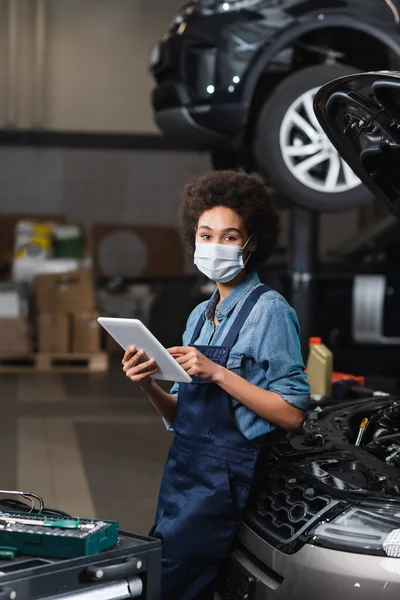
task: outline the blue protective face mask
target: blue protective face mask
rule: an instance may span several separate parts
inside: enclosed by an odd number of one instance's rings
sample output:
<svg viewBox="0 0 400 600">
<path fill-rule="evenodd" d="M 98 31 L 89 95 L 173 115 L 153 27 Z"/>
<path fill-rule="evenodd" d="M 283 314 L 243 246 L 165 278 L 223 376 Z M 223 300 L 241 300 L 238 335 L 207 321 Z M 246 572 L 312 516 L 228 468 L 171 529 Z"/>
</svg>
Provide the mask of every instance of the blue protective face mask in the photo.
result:
<svg viewBox="0 0 400 600">
<path fill-rule="evenodd" d="M 245 263 L 243 259 L 243 252 L 252 237 L 250 236 L 245 245 L 241 246 L 213 243 L 200 243 L 196 242 L 196 246 L 194 258 L 194 263 L 201 272 L 211 280 L 220 283 L 227 283 L 235 279 L 245 267 L 252 253 L 250 253 Z"/>
</svg>

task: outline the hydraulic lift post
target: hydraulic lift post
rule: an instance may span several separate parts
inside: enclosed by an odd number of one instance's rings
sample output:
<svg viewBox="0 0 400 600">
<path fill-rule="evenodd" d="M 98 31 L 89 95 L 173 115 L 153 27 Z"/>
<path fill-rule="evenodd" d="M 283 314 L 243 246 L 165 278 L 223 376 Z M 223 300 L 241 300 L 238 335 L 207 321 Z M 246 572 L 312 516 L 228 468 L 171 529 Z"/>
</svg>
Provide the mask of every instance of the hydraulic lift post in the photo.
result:
<svg viewBox="0 0 400 600">
<path fill-rule="evenodd" d="M 296 206 L 291 209 L 290 232 L 290 260 L 289 265 L 291 277 L 291 303 L 298 316 L 301 329 L 300 338 L 304 361 L 308 355 L 309 337 L 317 334 L 314 328 L 315 324 L 316 279 L 319 244 L 318 234 L 319 222 L 319 213 L 300 207 Z"/>
</svg>

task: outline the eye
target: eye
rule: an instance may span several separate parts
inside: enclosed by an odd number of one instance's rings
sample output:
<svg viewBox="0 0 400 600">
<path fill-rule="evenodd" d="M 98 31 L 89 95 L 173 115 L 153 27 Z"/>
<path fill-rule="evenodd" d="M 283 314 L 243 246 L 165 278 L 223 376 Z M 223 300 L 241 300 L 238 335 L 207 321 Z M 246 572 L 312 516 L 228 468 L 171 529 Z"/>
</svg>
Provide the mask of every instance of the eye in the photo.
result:
<svg viewBox="0 0 400 600">
<path fill-rule="evenodd" d="M 237 239 L 236 237 L 232 236 L 226 236 L 224 239 L 229 242 L 236 241 Z"/>
<path fill-rule="evenodd" d="M 211 237 L 209 234 L 201 234 L 200 237 L 205 240 L 208 241 L 212 238 Z"/>
</svg>

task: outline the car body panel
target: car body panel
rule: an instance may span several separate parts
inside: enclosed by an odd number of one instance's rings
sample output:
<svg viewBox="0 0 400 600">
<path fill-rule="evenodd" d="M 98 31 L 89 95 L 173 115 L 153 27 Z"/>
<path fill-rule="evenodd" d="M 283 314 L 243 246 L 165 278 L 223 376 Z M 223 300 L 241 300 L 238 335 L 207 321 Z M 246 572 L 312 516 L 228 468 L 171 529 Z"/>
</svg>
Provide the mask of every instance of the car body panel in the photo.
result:
<svg viewBox="0 0 400 600">
<path fill-rule="evenodd" d="M 192 138 L 193 142 L 211 147 L 220 141 L 235 143 L 235 138 L 244 134 L 258 83 L 265 72 L 278 70 L 289 73 L 292 67 L 290 51 L 298 39 L 306 34 L 329 28 L 345 28 L 362 31 L 379 41 L 400 59 L 400 27 L 397 21 L 399 6 L 398 0 L 388 3 L 384 0 L 363 2 L 356 0 L 284 0 L 280 1 L 266 0 L 246 10 L 207 15 L 202 14 L 202 2 L 185 4 L 154 53 L 150 69 L 158 84 L 153 95 L 153 105 L 158 125 L 166 135 L 173 135 L 176 125 L 184 139 Z M 274 79 L 264 85 L 273 87 Z"/>
<path fill-rule="evenodd" d="M 397 24 L 392 20 L 388 22 L 378 23 L 371 20 L 361 20 L 352 15 L 340 14 L 323 14 L 319 13 L 295 23 L 275 39 L 264 45 L 263 49 L 253 60 L 244 83 L 243 98 L 248 103 L 253 95 L 257 82 L 262 74 L 273 62 L 276 56 L 284 49 L 292 46 L 298 39 L 307 34 L 331 28 L 339 28 L 350 31 L 361 31 L 368 34 L 373 38 L 378 40 L 392 51 L 396 56 L 400 58 L 400 36 Z"/>
<path fill-rule="evenodd" d="M 246 550 L 237 550 L 233 558 L 243 565 L 257 580 L 254 600 L 293 600 L 308 600 L 313 597 L 334 600 L 341 598 L 345 600 L 359 599 L 361 594 L 364 599 L 383 600 L 398 600 L 400 589 L 400 560 L 392 558 L 336 551 L 307 544 L 294 555 L 287 555 L 272 547 L 246 525 L 242 525 L 239 535 L 239 541 Z M 268 570 L 263 570 L 261 565 L 268 565 Z"/>
<path fill-rule="evenodd" d="M 375 196 L 380 197 L 395 216 L 400 221 L 400 194 L 397 178 L 390 179 L 388 171 L 383 178 L 380 174 L 383 168 L 383 161 L 390 159 L 395 165 L 400 159 L 400 121 L 395 119 L 400 117 L 400 112 L 396 115 L 392 105 L 400 101 L 400 73 L 384 72 L 363 73 L 335 80 L 322 87 L 316 96 L 314 106 L 317 117 L 325 132 L 341 155 Z M 380 134 L 368 135 L 369 130 L 375 126 Z M 348 122 L 359 114 L 361 121 Z M 388 96 L 382 97 L 382 90 L 390 92 Z M 374 152 L 374 156 L 366 154 L 370 150 Z M 380 97 L 376 98 L 376 93 L 381 93 Z M 366 108 L 362 109 L 362 103 Z"/>
</svg>

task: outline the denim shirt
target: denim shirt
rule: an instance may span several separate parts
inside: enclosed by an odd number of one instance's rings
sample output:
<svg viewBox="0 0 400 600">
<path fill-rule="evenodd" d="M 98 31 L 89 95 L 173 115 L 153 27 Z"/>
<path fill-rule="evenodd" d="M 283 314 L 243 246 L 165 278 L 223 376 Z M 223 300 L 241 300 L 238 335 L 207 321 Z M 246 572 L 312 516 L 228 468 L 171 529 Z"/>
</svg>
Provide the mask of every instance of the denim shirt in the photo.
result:
<svg viewBox="0 0 400 600">
<path fill-rule="evenodd" d="M 282 296 L 273 289 L 261 295 L 242 328 L 228 358 L 227 368 L 256 386 L 279 394 L 282 398 L 294 406 L 305 411 L 308 409 L 310 390 L 304 370 L 299 337 L 299 325 L 296 313 Z M 199 304 L 190 314 L 183 337 L 183 345 L 188 346 L 200 316 L 204 313 L 204 323 L 198 338 L 194 344 L 220 346 L 244 303 L 253 290 L 261 284 L 258 275 L 252 271 L 215 309 L 219 299 L 219 294 L 217 289 L 210 300 Z M 232 399 L 235 421 L 238 428 L 248 440 L 253 440 L 275 429 L 274 425 L 260 417 L 236 400 Z M 171 394 L 178 395 L 179 383 L 175 383 L 171 390 Z M 214 312 L 218 322 L 218 328 L 213 325 Z M 166 425 L 173 432 L 173 427 Z"/>
</svg>

